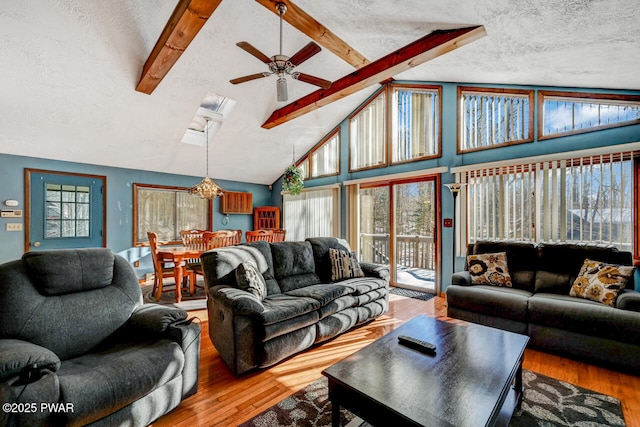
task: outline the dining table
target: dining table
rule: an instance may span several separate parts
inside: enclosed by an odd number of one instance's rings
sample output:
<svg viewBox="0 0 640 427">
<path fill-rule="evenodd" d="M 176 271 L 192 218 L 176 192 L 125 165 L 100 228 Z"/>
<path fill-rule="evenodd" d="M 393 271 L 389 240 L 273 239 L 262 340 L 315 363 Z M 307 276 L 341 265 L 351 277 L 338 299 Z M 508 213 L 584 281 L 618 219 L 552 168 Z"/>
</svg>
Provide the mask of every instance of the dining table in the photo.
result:
<svg viewBox="0 0 640 427">
<path fill-rule="evenodd" d="M 187 260 L 199 258 L 206 249 L 196 249 L 183 246 L 165 246 L 163 247 L 158 247 L 158 255 L 163 261 L 167 262 L 171 261 L 174 265 L 174 275 L 176 286 L 175 297 L 177 303 L 181 302 L 182 296 L 182 286 L 179 286 L 183 281 L 186 270 Z M 195 294 L 195 282 L 193 279 L 189 284 L 189 290 L 190 294 Z"/>
</svg>

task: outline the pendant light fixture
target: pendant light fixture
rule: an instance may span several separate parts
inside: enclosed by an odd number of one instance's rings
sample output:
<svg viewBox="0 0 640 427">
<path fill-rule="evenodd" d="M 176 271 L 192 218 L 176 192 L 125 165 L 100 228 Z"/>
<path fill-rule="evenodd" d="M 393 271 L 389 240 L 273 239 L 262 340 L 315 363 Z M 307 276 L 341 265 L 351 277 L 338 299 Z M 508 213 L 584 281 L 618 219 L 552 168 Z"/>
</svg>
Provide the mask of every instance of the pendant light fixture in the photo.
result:
<svg viewBox="0 0 640 427">
<path fill-rule="evenodd" d="M 204 132 L 206 140 L 205 142 L 206 152 L 206 177 L 199 183 L 189 189 L 189 194 L 197 196 L 204 199 L 213 199 L 223 195 L 225 191 L 217 185 L 214 181 L 209 178 L 209 135 L 208 133 L 210 120 L 207 117 Z"/>
</svg>

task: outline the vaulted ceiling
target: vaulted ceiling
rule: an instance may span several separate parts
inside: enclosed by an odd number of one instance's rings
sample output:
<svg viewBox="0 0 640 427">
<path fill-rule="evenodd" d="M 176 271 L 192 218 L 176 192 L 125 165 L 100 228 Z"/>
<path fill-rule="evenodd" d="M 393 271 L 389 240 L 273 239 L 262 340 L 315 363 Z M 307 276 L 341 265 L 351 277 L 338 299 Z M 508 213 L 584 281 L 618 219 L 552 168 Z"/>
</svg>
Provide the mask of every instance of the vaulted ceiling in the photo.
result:
<svg viewBox="0 0 640 427">
<path fill-rule="evenodd" d="M 289 102 L 277 102 L 275 75 L 233 86 L 228 80 L 266 70 L 266 65 L 235 45 L 244 40 L 269 56 L 279 53 L 279 18 L 272 8 L 274 0 L 209 0 L 173 1 L 123 0 L 101 1 L 63 0 L 0 2 L 0 152 L 93 164 L 198 176 L 205 174 L 204 147 L 180 142 L 206 94 L 214 93 L 234 100 L 236 104 L 210 142 L 210 175 L 215 178 L 269 184 L 276 180 L 292 159 L 292 151 L 301 156 L 379 87 L 379 82 L 391 76 L 395 79 L 471 83 L 517 84 L 640 90 L 640 10 L 621 0 L 483 0 L 469 1 L 405 0 L 399 1 L 377 0 L 286 0 L 290 7 L 284 19 L 299 19 L 284 25 L 283 53 L 290 56 L 314 38 L 323 50 L 299 66 L 298 71 L 335 82 L 326 92 L 305 82 L 288 79 Z M 146 94 L 138 89 L 144 66 L 177 6 L 189 2 L 195 9 L 210 4 L 210 18 L 198 17 L 202 25 L 195 37 L 177 33 L 188 40 L 185 46 L 170 45 L 177 52 L 174 66 L 159 65 L 167 71 Z M 434 47 L 424 58 L 402 49 L 435 31 L 474 27 L 474 34 Z M 375 69 L 366 80 L 367 66 L 354 67 L 360 61 L 391 66 L 382 58 L 397 50 L 410 56 L 401 68 Z"/>
</svg>

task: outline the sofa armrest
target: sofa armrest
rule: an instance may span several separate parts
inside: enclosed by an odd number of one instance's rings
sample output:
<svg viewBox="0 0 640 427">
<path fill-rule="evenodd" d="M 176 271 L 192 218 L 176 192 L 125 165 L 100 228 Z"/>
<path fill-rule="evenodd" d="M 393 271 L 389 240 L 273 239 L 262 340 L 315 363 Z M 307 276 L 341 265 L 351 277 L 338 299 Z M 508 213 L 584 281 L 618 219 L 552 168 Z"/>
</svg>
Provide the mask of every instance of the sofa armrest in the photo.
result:
<svg viewBox="0 0 640 427">
<path fill-rule="evenodd" d="M 620 309 L 628 310 L 638 312 L 640 312 L 640 292 L 634 290 L 628 289 L 623 289 L 618 296 L 616 300 L 616 307 Z"/>
<path fill-rule="evenodd" d="M 187 312 L 179 308 L 165 306 L 158 304 L 145 304 L 135 309 L 127 323 L 127 327 L 136 331 L 156 333 L 164 333 L 170 325 L 185 321 L 187 318 Z"/>
<path fill-rule="evenodd" d="M 374 277 L 378 278 L 389 281 L 390 275 L 389 266 L 387 265 L 378 264 L 374 263 L 360 262 L 359 264 L 365 276 L 370 277 Z"/>
<path fill-rule="evenodd" d="M 263 303 L 254 295 L 246 291 L 232 287 L 223 286 L 219 286 L 210 293 L 210 297 L 229 309 L 235 314 L 247 315 L 258 314 L 262 313 L 265 309 Z"/>
<path fill-rule="evenodd" d="M 11 425 L 27 425 L 31 426 L 50 425 L 49 412 L 40 410 L 39 406 L 33 409 L 33 405 L 43 402 L 58 402 L 60 398 L 60 388 L 56 372 L 60 366 L 60 360 L 56 354 L 41 346 L 25 341 L 14 339 L 0 339 L 0 400 L 2 404 L 22 403 L 32 410 L 18 412 L 0 411 L 0 426 Z"/>
<path fill-rule="evenodd" d="M 0 339 L 0 382 L 4 382 L 13 379 L 18 379 L 21 375 L 32 376 L 44 370 L 55 372 L 60 366 L 60 360 L 57 355 L 48 349 L 43 347 L 26 341 L 14 339 Z"/>
<path fill-rule="evenodd" d="M 461 272 L 457 272 L 452 275 L 452 284 L 456 285 L 469 286 L 471 285 L 471 276 L 469 272 L 467 271 L 459 271 Z"/>
</svg>

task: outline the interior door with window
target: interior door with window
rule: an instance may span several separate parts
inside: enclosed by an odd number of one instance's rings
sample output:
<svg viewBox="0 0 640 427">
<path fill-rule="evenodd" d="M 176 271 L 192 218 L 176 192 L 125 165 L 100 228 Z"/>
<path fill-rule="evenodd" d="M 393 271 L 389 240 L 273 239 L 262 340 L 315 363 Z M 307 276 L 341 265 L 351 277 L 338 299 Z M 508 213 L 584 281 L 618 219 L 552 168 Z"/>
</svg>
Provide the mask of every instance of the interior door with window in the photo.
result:
<svg viewBox="0 0 640 427">
<path fill-rule="evenodd" d="M 106 237 L 104 233 L 104 187 L 107 177 L 33 170 L 26 170 L 26 180 L 28 187 L 28 214 L 26 219 L 27 231 L 25 235 L 25 251 L 71 248 L 106 247 Z"/>
</svg>

